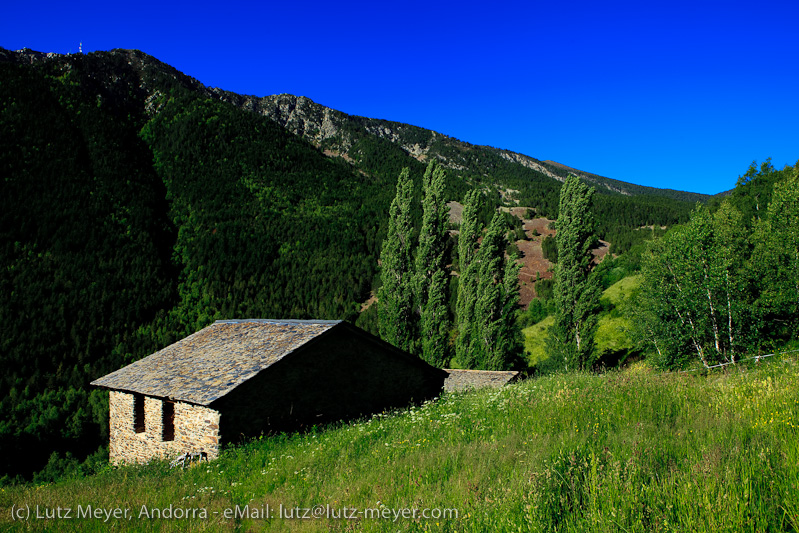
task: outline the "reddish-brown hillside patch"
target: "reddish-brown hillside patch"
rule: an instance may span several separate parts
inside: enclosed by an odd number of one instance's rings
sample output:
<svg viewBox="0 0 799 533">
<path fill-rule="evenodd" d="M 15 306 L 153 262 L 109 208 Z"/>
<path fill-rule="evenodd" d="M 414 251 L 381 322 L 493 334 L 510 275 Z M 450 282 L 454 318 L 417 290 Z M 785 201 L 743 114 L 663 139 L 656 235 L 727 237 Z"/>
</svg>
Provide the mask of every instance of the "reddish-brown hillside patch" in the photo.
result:
<svg viewBox="0 0 799 533">
<path fill-rule="evenodd" d="M 522 265 L 519 276 L 520 296 L 520 306 L 526 310 L 531 300 L 536 296 L 534 285 L 536 279 L 551 279 L 552 275 L 551 269 L 554 264 L 544 258 L 541 244 L 544 238 L 549 235 L 554 235 L 555 231 L 548 227 L 552 220 L 544 218 L 525 219 L 523 218 L 529 208 L 523 207 L 514 207 L 509 211 L 522 220 L 524 230 L 528 240 L 518 240 L 516 245 L 521 255 L 520 261 Z M 534 235 L 534 229 L 539 234 Z"/>
</svg>

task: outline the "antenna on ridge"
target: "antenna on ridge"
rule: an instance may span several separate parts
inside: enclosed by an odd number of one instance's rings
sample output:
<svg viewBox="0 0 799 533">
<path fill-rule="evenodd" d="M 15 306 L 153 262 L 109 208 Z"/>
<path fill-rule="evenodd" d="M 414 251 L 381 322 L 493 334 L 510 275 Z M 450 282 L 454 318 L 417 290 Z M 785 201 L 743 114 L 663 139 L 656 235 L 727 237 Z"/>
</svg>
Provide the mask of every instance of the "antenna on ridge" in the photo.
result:
<svg viewBox="0 0 799 533">
<path fill-rule="evenodd" d="M 82 54 L 82 42 L 79 42 L 79 53 Z"/>
</svg>

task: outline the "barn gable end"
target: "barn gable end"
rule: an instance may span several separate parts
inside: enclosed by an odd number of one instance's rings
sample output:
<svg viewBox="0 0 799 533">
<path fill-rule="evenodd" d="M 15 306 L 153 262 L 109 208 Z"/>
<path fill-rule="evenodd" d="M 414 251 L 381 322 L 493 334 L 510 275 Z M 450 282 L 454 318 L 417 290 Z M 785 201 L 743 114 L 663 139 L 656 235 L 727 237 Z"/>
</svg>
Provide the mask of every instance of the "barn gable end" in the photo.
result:
<svg viewBox="0 0 799 533">
<path fill-rule="evenodd" d="M 217 458 L 219 451 L 219 431 L 220 413 L 214 409 L 178 401 L 174 402 L 174 428 L 172 440 L 164 440 L 163 427 L 164 400 L 143 395 L 144 403 L 144 418 L 143 431 L 137 431 L 134 422 L 134 404 L 136 393 L 112 390 L 109 393 L 109 458 L 112 463 L 145 463 L 154 458 L 173 458 L 182 453 L 199 453 L 210 459 Z"/>
</svg>

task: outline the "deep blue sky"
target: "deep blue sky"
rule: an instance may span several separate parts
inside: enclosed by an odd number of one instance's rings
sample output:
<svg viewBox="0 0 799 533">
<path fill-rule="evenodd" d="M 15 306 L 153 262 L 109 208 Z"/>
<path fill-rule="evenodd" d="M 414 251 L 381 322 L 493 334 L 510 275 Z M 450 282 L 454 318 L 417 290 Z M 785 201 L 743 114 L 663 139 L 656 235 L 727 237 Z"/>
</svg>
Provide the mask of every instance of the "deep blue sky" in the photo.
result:
<svg viewBox="0 0 799 533">
<path fill-rule="evenodd" d="M 435 130 L 471 143 L 492 145 L 633 183 L 707 193 L 730 189 L 752 161 L 772 157 L 776 168 L 799 160 L 799 1 L 715 2 L 647 1 L 411 2 L 217 2 L 31 2 L 6 2 L 0 22 L 0 47 L 63 53 L 100 50 L 135 48 L 150 54 L 208 85 L 259 96 L 278 93 L 304 95 L 319 103 L 352 114 L 404 122 Z"/>
</svg>

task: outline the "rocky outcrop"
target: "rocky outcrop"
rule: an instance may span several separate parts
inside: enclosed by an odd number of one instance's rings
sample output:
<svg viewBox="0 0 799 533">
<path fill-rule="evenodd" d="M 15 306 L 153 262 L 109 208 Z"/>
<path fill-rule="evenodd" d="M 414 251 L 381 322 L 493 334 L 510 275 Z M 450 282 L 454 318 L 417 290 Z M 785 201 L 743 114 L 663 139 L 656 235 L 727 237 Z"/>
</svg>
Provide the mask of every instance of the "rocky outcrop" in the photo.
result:
<svg viewBox="0 0 799 533">
<path fill-rule="evenodd" d="M 287 94 L 283 94 L 260 97 L 241 95 L 217 89 L 211 89 L 212 93 L 222 100 L 269 118 L 295 134 L 346 159 L 353 159 L 348 157 L 350 149 L 362 137 L 371 136 L 396 144 L 410 156 L 420 161 L 426 161 L 433 146 L 440 142 L 460 142 L 445 135 L 411 125 L 376 119 L 353 116 L 321 105 L 306 97 Z M 448 162 L 446 158 L 439 156 L 439 160 L 446 166 Z"/>
<path fill-rule="evenodd" d="M 525 155 L 504 150 L 498 150 L 500 157 L 507 160 L 537 171 L 552 178 L 561 182 L 565 181 L 565 178 L 552 172 L 538 160 Z"/>
</svg>

